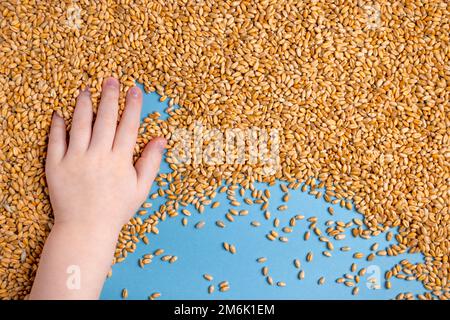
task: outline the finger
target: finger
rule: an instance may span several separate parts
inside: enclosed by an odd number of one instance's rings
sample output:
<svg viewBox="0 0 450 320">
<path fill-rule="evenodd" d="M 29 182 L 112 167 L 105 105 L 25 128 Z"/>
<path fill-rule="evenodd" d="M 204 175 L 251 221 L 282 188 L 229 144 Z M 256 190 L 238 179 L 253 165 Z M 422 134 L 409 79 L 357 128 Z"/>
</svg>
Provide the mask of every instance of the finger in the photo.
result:
<svg viewBox="0 0 450 320">
<path fill-rule="evenodd" d="M 51 164 L 57 163 L 62 160 L 65 154 L 67 148 L 66 135 L 66 126 L 63 118 L 59 116 L 56 112 L 54 112 L 50 129 L 48 146 L 47 153 L 47 161 Z"/>
<path fill-rule="evenodd" d="M 104 81 L 102 90 L 101 99 L 98 110 L 96 119 L 93 130 L 90 147 L 88 148 L 101 148 L 111 150 L 116 130 L 118 114 L 119 84 L 117 79 L 110 77 Z"/>
<path fill-rule="evenodd" d="M 155 138 L 148 143 L 145 147 L 140 157 L 136 163 L 135 166 L 137 173 L 139 188 L 147 194 L 159 170 L 160 165 L 162 157 L 166 144 L 166 140 L 163 138 Z"/>
<path fill-rule="evenodd" d="M 128 153 L 132 156 L 134 147 L 136 142 L 140 121 L 140 115 L 142 104 L 142 97 L 141 90 L 137 87 L 132 87 L 127 93 L 126 102 L 126 106 L 116 132 L 113 149 L 122 152 Z"/>
<path fill-rule="evenodd" d="M 89 146 L 92 130 L 92 121 L 93 117 L 91 97 L 88 88 L 80 93 L 77 99 L 77 103 L 74 112 L 72 122 L 72 126 L 70 132 L 70 137 L 69 144 L 68 148 L 69 152 L 75 151 L 78 152 L 82 152 L 86 150 Z"/>
</svg>

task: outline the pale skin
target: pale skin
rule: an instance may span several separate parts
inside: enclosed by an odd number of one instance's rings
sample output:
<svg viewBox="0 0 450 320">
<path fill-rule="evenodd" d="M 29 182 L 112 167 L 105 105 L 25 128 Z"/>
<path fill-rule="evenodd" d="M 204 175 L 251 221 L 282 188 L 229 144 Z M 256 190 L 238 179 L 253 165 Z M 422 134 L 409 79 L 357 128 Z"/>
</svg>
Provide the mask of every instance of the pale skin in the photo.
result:
<svg viewBox="0 0 450 320">
<path fill-rule="evenodd" d="M 104 81 L 96 119 L 94 124 L 91 98 L 88 90 L 82 91 L 78 97 L 73 116 L 72 125 L 68 140 L 64 120 L 55 113 L 53 117 L 50 131 L 46 165 L 46 175 L 55 221 L 42 253 L 34 283 L 29 298 L 34 299 L 98 299 L 111 264 L 116 243 L 120 230 L 147 198 L 149 190 L 158 171 L 166 143 L 164 138 L 155 138 L 147 144 L 140 158 L 133 165 L 133 152 L 137 137 L 142 103 L 142 92 L 135 86 L 127 92 L 125 110 L 118 125 L 118 114 L 119 82 L 113 78 L 109 78 Z M 79 271 L 79 287 L 69 278 Z"/>
</svg>

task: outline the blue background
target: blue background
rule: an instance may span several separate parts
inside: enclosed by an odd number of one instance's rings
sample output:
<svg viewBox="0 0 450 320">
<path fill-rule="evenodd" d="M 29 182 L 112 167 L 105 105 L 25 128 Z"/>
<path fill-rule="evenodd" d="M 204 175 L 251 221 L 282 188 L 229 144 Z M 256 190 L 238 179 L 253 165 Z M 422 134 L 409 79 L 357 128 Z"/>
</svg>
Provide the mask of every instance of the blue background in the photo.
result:
<svg viewBox="0 0 450 320">
<path fill-rule="evenodd" d="M 199 214 L 193 207 L 187 207 L 192 213 L 187 227 L 181 225 L 182 214 L 158 224 L 159 235 L 149 234 L 150 244 L 139 243 L 135 252 L 129 255 L 124 262 L 114 265 L 112 277 L 106 280 L 101 296 L 102 299 L 121 299 L 122 288 L 128 289 L 129 299 L 147 299 L 153 292 L 161 292 L 161 299 L 391 299 L 401 292 L 424 293 L 424 289 L 420 282 L 392 279 L 392 288 L 388 290 L 384 288 L 384 273 L 396 263 L 405 258 L 413 262 L 422 261 L 423 257 L 418 254 L 405 254 L 395 257 L 377 257 L 371 262 L 361 259 L 356 260 L 352 256 L 356 252 L 370 253 L 371 244 L 380 243 L 379 249 L 385 248 L 388 244 L 385 233 L 367 240 L 353 238 L 348 227 L 346 240 L 332 241 L 335 247 L 330 258 L 323 256 L 322 251 L 327 250 L 324 244 L 312 232 L 309 241 L 304 241 L 303 236 L 309 225 L 306 219 L 313 216 L 318 218 L 318 227 L 323 231 L 327 228 L 324 223 L 329 220 L 349 222 L 354 218 L 363 218 L 360 214 L 333 205 L 335 213 L 332 217 L 326 210 L 331 204 L 299 190 L 290 190 L 290 199 L 288 203 L 288 210 L 279 212 L 275 209 L 282 203 L 281 198 L 283 194 L 278 185 L 269 188 L 272 194 L 269 209 L 273 216 L 270 221 L 265 220 L 259 205 L 250 206 L 243 204 L 239 209 L 248 209 L 250 213 L 246 216 L 237 216 L 232 224 L 226 220 L 225 215 L 229 208 L 225 194 L 219 194 L 215 200 L 222 203 L 217 209 L 206 208 L 204 214 Z M 273 219 L 277 216 L 280 220 L 280 227 L 287 226 L 290 218 L 297 214 L 305 215 L 305 219 L 298 222 L 287 243 L 266 240 L 265 236 L 273 227 Z M 356 297 L 351 294 L 352 289 L 334 281 L 346 273 L 355 274 L 350 271 L 350 267 L 353 262 L 357 263 L 358 269 L 371 266 L 375 273 L 368 272 L 359 284 L 359 293 Z M 156 256 L 151 263 L 140 269 L 138 261 L 145 253 L 152 253 L 159 248 L 165 249 L 164 254 L 176 255 L 179 259 L 174 263 L 163 262 Z M 142 116 L 146 116 L 149 112 L 157 111 L 163 114 L 168 102 L 161 103 L 156 93 L 144 94 L 144 99 Z M 286 287 L 269 286 L 261 272 L 262 266 L 267 266 L 271 277 L 276 281 L 285 281 Z M 305 272 L 305 280 L 298 280 L 297 275 L 299 270 L 294 267 L 293 259 L 299 259 Z M 372 276 L 378 279 L 381 289 L 369 289 L 367 279 Z M 223 249 L 222 242 L 227 242 L 236 246 L 238 252 L 233 255 Z M 218 283 L 227 280 L 230 285 L 230 291 L 222 293 L 218 291 Z M 153 205 L 148 211 L 156 210 L 164 203 L 164 199 L 159 198 L 152 201 Z M 310 250 L 315 254 L 312 262 L 306 262 L 306 255 Z M 207 272 L 215 278 L 209 283 L 201 276 Z M 225 229 L 215 226 L 215 220 L 223 220 L 226 225 Z M 201 230 L 193 227 L 199 221 L 205 221 L 206 225 Z M 216 286 L 214 294 L 208 294 L 207 290 L 210 283 Z M 267 257 L 267 263 L 256 263 L 257 257 Z M 249 224 L 253 220 L 261 222 L 261 226 L 256 228 Z M 343 252 L 338 249 L 342 246 L 351 246 L 351 251 Z M 326 280 L 324 285 L 318 285 L 318 279 L 323 276 Z M 160 169 L 164 172 L 170 172 L 165 162 Z M 268 185 L 258 185 L 264 190 Z"/>
</svg>

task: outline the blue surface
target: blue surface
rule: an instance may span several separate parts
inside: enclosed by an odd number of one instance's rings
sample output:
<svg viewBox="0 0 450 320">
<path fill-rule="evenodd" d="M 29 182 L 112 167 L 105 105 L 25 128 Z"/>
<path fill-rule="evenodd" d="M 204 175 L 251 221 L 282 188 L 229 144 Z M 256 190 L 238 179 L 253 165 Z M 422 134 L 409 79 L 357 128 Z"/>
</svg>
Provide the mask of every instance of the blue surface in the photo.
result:
<svg viewBox="0 0 450 320">
<path fill-rule="evenodd" d="M 332 241 L 335 247 L 330 258 L 323 256 L 322 251 L 327 250 L 324 243 L 319 241 L 313 233 L 307 242 L 302 238 L 309 225 L 306 219 L 315 215 L 318 219 L 318 227 L 324 232 L 326 228 L 325 222 L 329 220 L 348 222 L 355 218 L 363 218 L 355 211 L 349 211 L 334 204 L 335 213 L 332 217 L 326 210 L 331 204 L 299 190 L 290 190 L 290 199 L 287 210 L 281 212 L 276 209 L 281 203 L 282 192 L 277 184 L 270 188 L 272 195 L 269 209 L 272 214 L 271 220 L 265 220 L 259 205 L 250 206 L 243 204 L 239 209 L 248 209 L 250 213 L 246 216 L 237 216 L 232 224 L 224 218 L 229 206 L 224 194 L 219 194 L 215 200 L 220 201 L 222 205 L 215 209 L 207 208 L 203 214 L 199 214 L 193 207 L 186 207 L 192 212 L 188 226 L 183 227 L 181 223 L 182 215 L 168 219 L 158 225 L 159 235 L 150 234 L 150 244 L 139 243 L 136 252 L 129 255 L 125 261 L 113 266 L 113 276 L 105 282 L 101 299 L 120 299 L 122 289 L 127 288 L 130 299 L 147 299 L 150 294 L 159 291 L 162 295 L 160 299 L 390 299 L 402 292 L 422 293 L 425 291 L 420 282 L 393 279 L 390 291 L 384 288 L 384 272 L 403 259 L 408 259 L 412 262 L 422 261 L 423 257 L 418 254 L 405 254 L 395 257 L 376 257 L 371 263 L 363 259 L 356 260 L 352 257 L 355 252 L 371 253 L 370 246 L 376 242 L 380 244 L 379 250 L 388 246 L 384 233 L 369 240 L 355 239 L 349 234 L 351 228 L 347 228 L 347 238 L 341 241 Z M 369 289 L 370 271 L 359 282 L 359 293 L 356 297 L 351 294 L 352 289 L 334 281 L 346 273 L 355 274 L 350 271 L 350 267 L 353 262 L 357 263 L 359 269 L 365 267 L 375 271 L 374 276 L 379 272 L 379 283 L 382 289 Z M 280 221 L 279 234 L 282 227 L 287 226 L 290 218 L 297 214 L 305 215 L 305 219 L 297 222 L 293 232 L 288 235 L 289 242 L 269 241 L 265 236 L 273 228 L 273 218 L 278 217 Z M 178 260 L 172 265 L 155 257 L 152 263 L 140 268 L 137 263 L 143 254 L 150 253 L 159 248 L 163 248 L 166 254 L 178 256 Z M 159 95 L 153 93 L 144 95 L 143 116 L 156 110 L 162 114 L 168 103 L 159 103 Z M 267 266 L 274 281 L 284 281 L 287 285 L 283 287 L 269 286 L 261 272 L 262 266 Z M 302 262 L 301 270 L 305 270 L 305 280 L 297 280 L 298 271 L 292 262 L 297 258 Z M 236 246 L 238 252 L 233 255 L 223 249 L 222 242 L 227 242 Z M 225 280 L 230 283 L 230 291 L 222 293 L 218 291 L 218 283 Z M 164 199 L 157 198 L 149 210 L 156 210 L 164 203 Z M 194 225 L 199 221 L 206 221 L 206 226 L 201 229 L 195 229 Z M 306 262 L 306 255 L 310 250 L 315 254 L 312 262 Z M 215 226 L 215 220 L 223 220 L 226 225 L 225 229 Z M 210 283 L 201 276 L 206 273 L 212 275 L 215 279 Z M 211 283 L 217 288 L 213 294 L 208 294 L 207 289 Z M 267 257 L 267 263 L 256 263 L 257 257 Z M 249 222 L 256 220 L 261 223 L 261 227 L 252 227 Z M 342 246 L 351 246 L 351 251 L 343 252 L 338 249 Z M 325 284 L 318 285 L 318 280 L 322 275 L 326 278 Z M 162 167 L 162 171 L 168 172 L 168 167 L 165 162 Z M 267 188 L 266 184 L 259 187 Z"/>
</svg>

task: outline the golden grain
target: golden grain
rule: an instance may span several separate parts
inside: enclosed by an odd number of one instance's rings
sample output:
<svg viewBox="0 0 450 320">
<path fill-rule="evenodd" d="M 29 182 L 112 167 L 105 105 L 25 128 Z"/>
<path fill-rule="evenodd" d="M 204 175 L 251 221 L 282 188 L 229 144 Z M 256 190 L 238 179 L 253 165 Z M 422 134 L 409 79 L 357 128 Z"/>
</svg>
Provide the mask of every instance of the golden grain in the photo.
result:
<svg viewBox="0 0 450 320">
<path fill-rule="evenodd" d="M 305 241 L 309 240 L 310 236 L 310 231 L 306 231 L 304 234 L 304 239 Z"/>
<path fill-rule="evenodd" d="M 223 221 L 219 220 L 218 220 L 215 222 L 216 226 L 217 226 L 221 228 L 225 228 L 225 223 Z"/>
<path fill-rule="evenodd" d="M 153 300 L 158 298 L 161 297 L 161 293 L 157 292 L 153 293 L 152 293 L 149 298 L 151 299 L 149 300 Z"/>
<path fill-rule="evenodd" d="M 261 257 L 257 259 L 258 264 L 259 263 L 263 263 L 267 261 L 267 258 L 265 257 Z"/>
<path fill-rule="evenodd" d="M 364 255 L 364 254 L 360 252 L 356 252 L 358 253 L 353 254 L 353 257 L 356 259 L 361 259 Z"/>
<path fill-rule="evenodd" d="M 278 218 L 275 218 L 273 222 L 273 226 L 276 228 L 279 227 L 280 221 Z"/>
<path fill-rule="evenodd" d="M 220 202 L 213 202 L 211 206 L 212 209 L 218 208 L 220 206 Z"/>
<path fill-rule="evenodd" d="M 345 286 L 350 287 L 354 287 L 355 286 L 354 282 L 350 281 L 346 281 L 344 282 Z"/>
<path fill-rule="evenodd" d="M 165 255 L 161 257 L 161 260 L 165 262 L 169 261 L 171 260 L 173 256 L 171 255 Z"/>
<path fill-rule="evenodd" d="M 199 221 L 199 222 L 195 224 L 195 228 L 198 229 L 200 229 L 204 227 L 206 223 L 204 222 L 206 221 Z"/>
<path fill-rule="evenodd" d="M 299 271 L 299 272 L 297 276 L 299 280 L 303 280 L 305 278 L 305 274 L 304 270 L 303 270 Z"/>
<path fill-rule="evenodd" d="M 256 221 L 252 221 L 250 224 L 254 227 L 259 227 L 261 225 L 260 222 Z"/>
<path fill-rule="evenodd" d="M 212 281 L 213 280 L 213 276 L 212 276 L 208 274 L 204 274 L 203 277 L 204 279 L 208 281 Z"/>
</svg>

